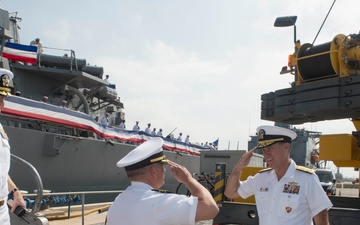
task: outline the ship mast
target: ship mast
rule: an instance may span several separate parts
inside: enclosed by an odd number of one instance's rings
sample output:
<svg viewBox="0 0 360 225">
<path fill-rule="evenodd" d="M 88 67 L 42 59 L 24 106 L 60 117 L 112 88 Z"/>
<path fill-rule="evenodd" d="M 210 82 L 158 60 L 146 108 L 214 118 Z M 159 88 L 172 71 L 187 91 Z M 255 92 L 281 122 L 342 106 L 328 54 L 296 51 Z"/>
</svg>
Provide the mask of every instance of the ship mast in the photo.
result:
<svg viewBox="0 0 360 225">
<path fill-rule="evenodd" d="M 20 44 L 19 28 L 20 29 L 21 29 L 17 22 L 21 22 L 22 19 L 19 17 L 17 17 L 17 13 L 19 12 L 14 12 L 15 16 L 10 16 L 10 25 L 9 27 L 10 35 L 12 38 L 14 43 Z"/>
</svg>

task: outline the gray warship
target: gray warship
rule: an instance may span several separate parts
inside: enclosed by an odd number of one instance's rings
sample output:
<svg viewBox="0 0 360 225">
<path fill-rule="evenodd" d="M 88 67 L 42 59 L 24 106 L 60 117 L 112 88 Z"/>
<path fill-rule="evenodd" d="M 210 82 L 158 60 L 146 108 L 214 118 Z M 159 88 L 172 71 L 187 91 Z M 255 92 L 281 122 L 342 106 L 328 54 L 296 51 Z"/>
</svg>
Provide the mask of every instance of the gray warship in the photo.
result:
<svg viewBox="0 0 360 225">
<path fill-rule="evenodd" d="M 41 177 L 43 188 L 53 192 L 76 191 L 124 190 L 129 184 L 124 170 L 116 167 L 116 162 L 139 144 L 153 137 L 141 131 L 120 130 L 117 125 L 125 119 L 124 106 L 117 93 L 115 85 L 110 84 L 103 78 L 104 68 L 97 66 L 92 66 L 84 59 L 77 58 L 73 49 L 66 55 L 51 55 L 42 53 L 40 46 L 21 45 L 18 31 L 20 18 L 11 14 L 7 10 L 0 9 L 0 26 L 1 50 L 0 67 L 8 69 L 14 73 L 13 86 L 13 96 L 6 99 L 0 118 L 2 124 L 9 137 L 12 154 L 26 161 L 35 167 Z M 200 146 L 176 141 L 170 138 L 164 138 L 164 149 L 167 158 L 187 167 L 193 173 L 199 173 L 200 163 L 200 151 L 205 149 Z M 28 169 L 19 163 L 13 162 L 9 174 L 21 189 L 30 193 L 36 190 L 36 184 Z M 175 190 L 178 183 L 167 170 L 165 190 Z M 94 118 L 101 118 L 108 112 L 112 126 L 104 126 Z M 62 102 L 68 103 L 66 108 L 61 106 Z M 48 102 L 42 101 L 45 95 Z"/>
</svg>

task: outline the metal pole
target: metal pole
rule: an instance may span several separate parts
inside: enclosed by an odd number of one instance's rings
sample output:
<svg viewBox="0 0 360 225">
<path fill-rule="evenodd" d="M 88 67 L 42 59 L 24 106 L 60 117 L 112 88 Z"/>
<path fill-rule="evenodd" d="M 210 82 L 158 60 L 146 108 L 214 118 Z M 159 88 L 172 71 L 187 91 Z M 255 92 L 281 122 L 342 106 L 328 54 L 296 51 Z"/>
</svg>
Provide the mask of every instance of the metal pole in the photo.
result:
<svg viewBox="0 0 360 225">
<path fill-rule="evenodd" d="M 18 163 L 22 163 L 23 165 L 29 169 L 29 171 L 34 178 L 36 183 L 37 189 L 36 197 L 34 205 L 31 212 L 35 213 L 40 211 L 41 203 L 41 201 L 43 197 L 43 184 L 40 176 L 35 167 L 30 164 L 30 163 L 19 157 L 15 155 L 11 154 L 11 160 L 12 160 Z"/>
<path fill-rule="evenodd" d="M 82 193 L 82 225 L 85 225 L 84 216 L 85 206 L 84 208 L 85 200 L 85 195 L 86 194 Z"/>
<path fill-rule="evenodd" d="M 68 206 L 68 219 L 70 219 L 70 217 L 71 205 L 69 201 Z"/>
<path fill-rule="evenodd" d="M 225 180 L 226 164 L 224 163 L 216 163 L 215 180 L 214 195 L 214 199 L 216 202 L 223 201 L 224 199 L 224 193 L 223 195 L 225 188 Z"/>
</svg>

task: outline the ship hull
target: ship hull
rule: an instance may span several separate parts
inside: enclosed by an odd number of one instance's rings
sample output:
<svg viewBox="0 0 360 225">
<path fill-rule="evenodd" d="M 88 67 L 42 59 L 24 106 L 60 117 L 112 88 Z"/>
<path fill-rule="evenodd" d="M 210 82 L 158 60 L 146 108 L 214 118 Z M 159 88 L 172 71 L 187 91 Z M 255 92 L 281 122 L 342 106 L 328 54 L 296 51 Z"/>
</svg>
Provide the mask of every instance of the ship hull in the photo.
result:
<svg viewBox="0 0 360 225">
<path fill-rule="evenodd" d="M 124 169 L 116 167 L 116 162 L 137 146 L 123 143 L 109 142 L 103 139 L 86 138 L 76 137 L 9 126 L 3 126 L 9 137 L 11 148 L 11 153 L 25 160 L 34 166 L 41 177 L 44 189 L 54 192 L 77 191 L 124 190 L 130 183 L 128 180 Z M 25 167 L 16 162 L 12 162 L 10 171 L 10 175 L 20 188 L 31 193 L 38 188 L 30 172 Z M 188 168 L 191 173 L 199 173 L 200 165 L 200 157 L 196 156 L 169 151 L 164 151 L 167 158 Z M 163 189 L 175 191 L 178 184 L 168 168 L 165 177 L 165 184 Z"/>
</svg>

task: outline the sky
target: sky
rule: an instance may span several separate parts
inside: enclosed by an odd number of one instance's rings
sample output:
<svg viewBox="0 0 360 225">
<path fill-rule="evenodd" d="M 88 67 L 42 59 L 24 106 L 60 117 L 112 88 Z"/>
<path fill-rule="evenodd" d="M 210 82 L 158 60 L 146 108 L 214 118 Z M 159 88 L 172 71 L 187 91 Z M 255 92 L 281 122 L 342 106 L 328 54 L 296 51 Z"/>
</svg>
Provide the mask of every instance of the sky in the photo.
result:
<svg viewBox="0 0 360 225">
<path fill-rule="evenodd" d="M 256 128 L 261 125 L 274 125 L 271 121 L 260 120 L 261 95 L 280 89 L 288 88 L 294 79 L 293 75 L 279 75 L 281 68 L 286 65 L 288 55 L 293 53 L 293 27 L 277 28 L 273 26 L 276 17 L 297 15 L 297 38 L 303 43 L 312 43 L 334 0 L 254 0 L 250 1 L 230 0 L 106 0 L 49 1 L 31 0 L 0 0 L 0 7 L 11 12 L 18 12 L 17 16 L 22 18 L 20 25 L 21 43 L 28 44 L 38 36 L 44 46 L 59 49 L 74 49 L 77 58 L 83 58 L 90 64 L 104 67 L 105 74 L 110 74 L 110 82 L 116 84 L 117 91 L 123 103 L 127 127 L 131 128 L 138 119 L 143 130 L 148 122 L 157 129 L 162 128 L 165 135 L 174 130 L 175 138 L 181 131 L 184 135 L 190 135 L 191 142 L 213 142 L 219 138 L 219 149 L 246 149 L 250 134 L 255 136 Z M 355 0 L 337 0 L 314 44 L 316 45 L 331 41 L 337 34 L 350 34 L 359 32 L 360 14 Z M 325 134 L 351 133 L 355 128 L 348 119 L 338 120 L 303 124 L 295 127 L 321 132 Z M 64 51 L 45 49 L 43 53 L 63 55 Z M 348 168 L 349 176 L 359 176 L 358 172 Z"/>
</svg>

